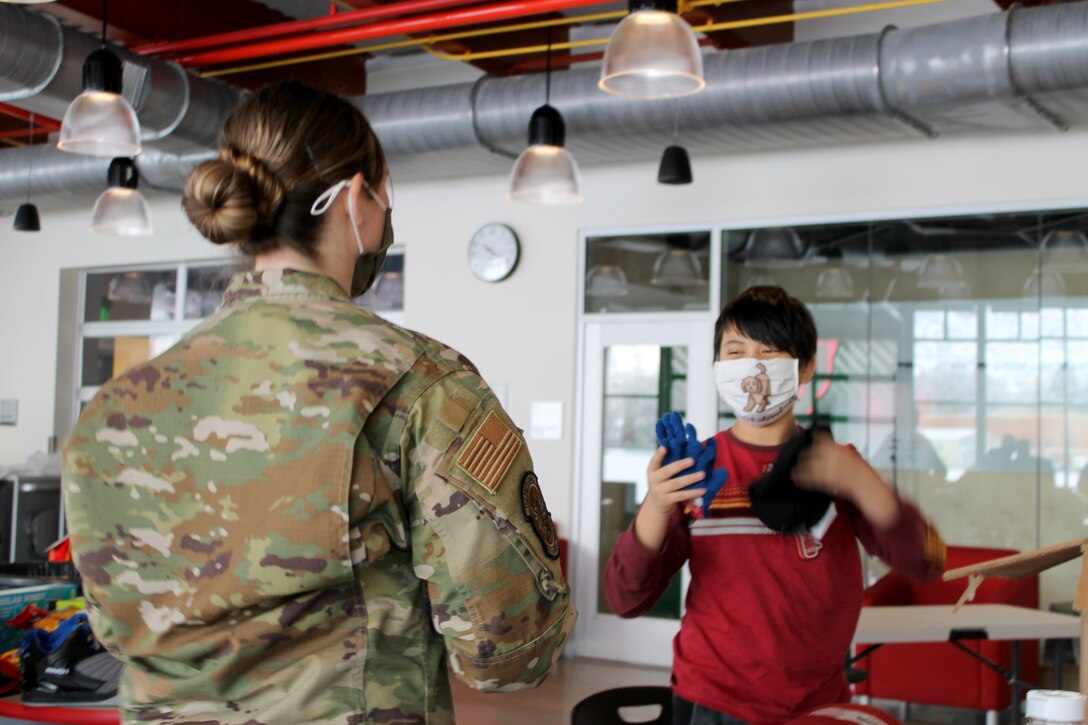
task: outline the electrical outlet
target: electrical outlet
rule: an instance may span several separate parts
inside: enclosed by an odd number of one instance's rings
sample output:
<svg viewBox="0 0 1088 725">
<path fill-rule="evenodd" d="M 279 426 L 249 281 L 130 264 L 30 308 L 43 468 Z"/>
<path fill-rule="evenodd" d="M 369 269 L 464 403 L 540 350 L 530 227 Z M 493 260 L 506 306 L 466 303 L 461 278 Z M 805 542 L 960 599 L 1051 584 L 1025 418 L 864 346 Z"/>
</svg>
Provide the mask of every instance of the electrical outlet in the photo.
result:
<svg viewBox="0 0 1088 725">
<path fill-rule="evenodd" d="M 16 425 L 18 416 L 18 399 L 4 399 L 0 401 L 0 425 Z"/>
</svg>

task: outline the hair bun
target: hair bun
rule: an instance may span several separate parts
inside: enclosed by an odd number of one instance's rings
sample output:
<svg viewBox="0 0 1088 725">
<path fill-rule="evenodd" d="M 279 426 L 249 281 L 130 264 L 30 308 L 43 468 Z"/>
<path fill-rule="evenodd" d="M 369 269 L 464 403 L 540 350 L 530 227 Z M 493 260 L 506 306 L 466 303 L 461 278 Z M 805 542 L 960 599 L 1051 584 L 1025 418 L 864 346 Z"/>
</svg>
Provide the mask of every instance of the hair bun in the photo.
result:
<svg viewBox="0 0 1088 725">
<path fill-rule="evenodd" d="M 220 158 L 204 162 L 196 166 L 187 178 L 183 206 L 190 220 L 203 236 L 217 244 L 233 243 L 244 244 L 263 241 L 271 236 L 275 228 L 276 218 L 286 194 L 285 187 L 260 159 L 233 147 L 220 149 Z"/>
</svg>

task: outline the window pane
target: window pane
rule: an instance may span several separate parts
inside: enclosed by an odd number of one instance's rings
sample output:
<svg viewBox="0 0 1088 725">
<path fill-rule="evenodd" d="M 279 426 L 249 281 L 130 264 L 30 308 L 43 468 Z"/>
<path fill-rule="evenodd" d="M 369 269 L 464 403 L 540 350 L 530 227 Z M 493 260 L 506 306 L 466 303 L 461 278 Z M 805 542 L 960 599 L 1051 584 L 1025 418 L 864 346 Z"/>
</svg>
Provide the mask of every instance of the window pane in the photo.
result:
<svg viewBox="0 0 1088 725">
<path fill-rule="evenodd" d="M 646 466 L 657 446 L 656 423 L 663 410 L 686 408 L 686 382 L 681 376 L 686 373 L 688 352 L 686 348 L 673 348 L 648 345 L 612 346 L 605 350 L 605 388 L 603 404 L 604 447 L 602 464 L 599 554 L 599 570 L 602 574 L 619 536 L 632 523 L 638 506 L 646 495 Z M 676 619 L 680 613 L 679 577 L 677 576 L 648 615 Z M 598 612 L 610 613 L 603 592 L 598 590 Z M 664 385 L 658 385 L 661 374 L 665 376 Z"/>
<path fill-rule="evenodd" d="M 596 237 L 588 239 L 586 247 L 585 313 L 615 313 L 637 311 L 707 310 L 709 306 L 710 253 L 710 232 L 685 232 L 679 233 Z"/>
<path fill-rule="evenodd" d="M 177 341 L 177 337 L 173 335 L 162 336 L 102 338 L 84 338 L 83 343 L 83 360 L 81 386 L 98 386 L 121 374 L 133 366 L 146 361 L 162 353 Z"/>
<path fill-rule="evenodd" d="M 606 396 L 632 394 L 657 396 L 660 367 L 660 348 L 652 345 L 643 346 L 612 346 L 606 351 L 605 392 Z"/>
<path fill-rule="evenodd" d="M 1000 403 L 1011 403 L 1032 404 L 1037 401 L 1039 393 L 1037 370 L 1037 361 L 1039 352 L 1038 343 L 1032 342 L 994 342 L 986 345 L 986 388 L 987 402 L 995 404 Z"/>
<path fill-rule="evenodd" d="M 365 293 L 356 299 L 356 304 L 376 312 L 389 312 L 404 311 L 405 257 L 403 253 L 388 255 L 376 280 L 371 288 Z"/>
<path fill-rule="evenodd" d="M 243 265 L 212 265 L 189 268 L 187 276 L 187 286 L 185 310 L 185 318 L 190 319 L 204 318 L 215 314 L 221 305 L 223 294 L 233 275 L 245 269 Z"/>
<path fill-rule="evenodd" d="M 951 310 L 947 313 L 948 339 L 971 340 L 977 339 L 978 335 L 978 329 L 977 314 L 973 311 L 965 311 Z"/>
<path fill-rule="evenodd" d="M 945 315 L 944 311 L 933 311 L 919 310 L 914 313 L 914 339 L 929 339 L 940 340 L 945 338 L 945 332 L 944 325 Z"/>
<path fill-rule="evenodd" d="M 994 340 L 1010 340 L 1019 338 L 1019 313 L 1008 311 L 997 311 L 988 305 L 986 319 L 986 333 L 988 338 Z"/>
<path fill-rule="evenodd" d="M 977 393 L 977 345 L 973 343 L 945 342 L 916 342 L 914 346 L 914 374 L 915 396 L 917 400 L 948 402 L 975 402 Z"/>
<path fill-rule="evenodd" d="M 84 322 L 135 320 L 174 320 L 174 299 L 177 275 L 174 270 L 159 270 L 98 273 L 86 274 Z"/>
</svg>

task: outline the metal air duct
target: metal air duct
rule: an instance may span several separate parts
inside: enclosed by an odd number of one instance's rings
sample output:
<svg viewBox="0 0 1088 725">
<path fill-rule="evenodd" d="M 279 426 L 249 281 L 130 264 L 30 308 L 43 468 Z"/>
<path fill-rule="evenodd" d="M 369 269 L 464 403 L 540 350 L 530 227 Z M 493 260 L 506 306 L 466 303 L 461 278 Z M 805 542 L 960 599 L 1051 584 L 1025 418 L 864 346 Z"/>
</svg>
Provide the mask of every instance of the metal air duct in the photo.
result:
<svg viewBox="0 0 1088 725">
<path fill-rule="evenodd" d="M 88 54 L 100 46 L 100 40 L 79 30 L 63 25 L 51 15 L 33 12 L 8 3 L 0 3 L 0 102 L 12 103 L 30 111 L 55 118 L 62 118 L 69 103 L 82 91 L 82 65 Z M 110 49 L 122 59 L 124 78 L 124 93 L 137 113 L 144 141 L 161 150 L 181 154 L 213 148 L 223 119 L 245 94 L 242 89 L 221 82 L 198 78 L 187 73 L 178 65 L 144 58 L 112 44 Z"/>
<path fill-rule="evenodd" d="M 888 140 L 925 139 L 948 133 L 999 131 L 1056 131 L 1088 123 L 1088 0 L 991 14 L 937 25 L 855 36 L 707 54 L 704 63 L 707 90 L 692 97 L 663 101 L 633 101 L 605 94 L 596 89 L 597 69 L 588 67 L 552 74 L 551 103 L 561 111 L 567 124 L 567 145 L 582 166 L 656 159 L 671 138 L 676 117 L 684 144 L 694 156 Z M 540 74 L 506 78 L 486 77 L 471 83 L 372 95 L 356 99 L 378 134 L 399 180 L 445 178 L 509 172 L 515 155 L 525 146 L 528 118 L 544 99 L 544 78 Z M 60 94 L 61 79 L 74 63 L 67 49 L 52 82 L 45 82 L 56 47 L 56 26 L 43 19 L 32 29 L 10 30 L 7 20 L 33 14 L 0 5 L 0 88 L 43 88 L 41 96 L 73 98 L 79 88 L 68 81 Z M 211 148 L 218 127 L 233 101 L 238 92 L 224 94 L 217 83 L 211 100 L 199 95 L 214 86 L 187 76 L 190 100 L 180 123 L 158 145 L 177 139 Z M 25 166 L 7 162 L 8 152 L 0 152 L 0 198 L 19 198 L 26 190 Z M 164 64 L 135 59 L 151 68 L 148 92 L 173 101 Z M 34 187 L 56 188 L 35 160 Z M 8 53 L 8 42 L 40 54 L 36 59 Z M 87 36 L 64 28 L 61 37 L 85 43 Z M 142 175 L 154 177 L 151 157 L 139 162 Z M 31 31 L 46 48 L 36 51 L 24 34 Z M 142 121 L 156 104 L 138 104 Z M 28 109 L 40 97 L 18 102 Z M 164 129 L 170 125 L 161 120 L 152 128 Z M 86 45 L 76 55 L 81 64 Z"/>
</svg>

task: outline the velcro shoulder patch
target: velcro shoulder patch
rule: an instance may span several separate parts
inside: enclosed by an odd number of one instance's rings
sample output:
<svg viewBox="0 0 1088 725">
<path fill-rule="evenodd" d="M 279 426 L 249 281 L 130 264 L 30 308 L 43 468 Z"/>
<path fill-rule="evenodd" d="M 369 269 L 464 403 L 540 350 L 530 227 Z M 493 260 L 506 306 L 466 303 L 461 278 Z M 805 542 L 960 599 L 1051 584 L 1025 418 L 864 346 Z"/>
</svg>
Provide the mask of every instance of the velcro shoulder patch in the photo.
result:
<svg viewBox="0 0 1088 725">
<path fill-rule="evenodd" d="M 495 411 L 491 411 L 463 445 L 456 460 L 456 466 L 470 478 L 494 495 L 523 445 L 520 436 Z"/>
</svg>

